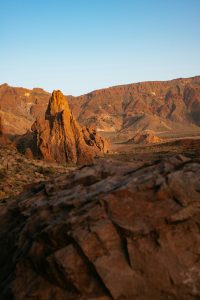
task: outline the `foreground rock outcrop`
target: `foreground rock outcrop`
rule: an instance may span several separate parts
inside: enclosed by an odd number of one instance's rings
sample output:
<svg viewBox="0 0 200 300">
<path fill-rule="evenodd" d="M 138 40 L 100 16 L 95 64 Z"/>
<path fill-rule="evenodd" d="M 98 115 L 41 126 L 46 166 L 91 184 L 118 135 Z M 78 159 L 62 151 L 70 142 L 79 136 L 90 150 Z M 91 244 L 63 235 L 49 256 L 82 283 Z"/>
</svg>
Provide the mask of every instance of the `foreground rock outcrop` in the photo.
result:
<svg viewBox="0 0 200 300">
<path fill-rule="evenodd" d="M 108 151 L 109 146 L 107 141 L 99 136 L 95 129 L 80 126 L 69 109 L 68 103 L 64 95 L 59 91 L 54 91 L 50 100 L 46 111 L 45 118 L 39 117 L 33 125 L 32 128 L 33 134 L 29 132 L 17 141 L 18 147 L 19 149 L 21 145 L 25 154 L 29 150 L 31 150 L 34 156 L 50 161 L 55 161 L 59 163 L 67 163 L 80 164 L 91 163 L 96 156 L 101 156 Z"/>
<path fill-rule="evenodd" d="M 112 299 L 163 300 L 167 299 L 180 300 L 190 300 L 199 299 L 200 293 L 200 161 L 178 156 L 146 166 L 137 167 L 130 163 L 123 165 L 119 162 L 112 163 L 102 162 L 91 167 L 85 167 L 69 175 L 63 175 L 47 183 L 42 183 L 32 186 L 19 197 L 0 204 L 0 300 L 6 299 L 27 300 L 31 299 L 44 300 Z"/>
</svg>

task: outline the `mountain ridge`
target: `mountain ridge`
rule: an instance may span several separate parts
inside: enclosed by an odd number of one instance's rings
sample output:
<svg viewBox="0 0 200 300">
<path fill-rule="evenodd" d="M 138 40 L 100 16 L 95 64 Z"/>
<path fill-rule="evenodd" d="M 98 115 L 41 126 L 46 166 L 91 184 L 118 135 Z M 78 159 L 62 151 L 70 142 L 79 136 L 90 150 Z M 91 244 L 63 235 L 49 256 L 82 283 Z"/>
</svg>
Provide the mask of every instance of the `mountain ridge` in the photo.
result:
<svg viewBox="0 0 200 300">
<path fill-rule="evenodd" d="M 118 131 L 128 127 L 137 120 L 131 120 L 131 117 L 135 117 L 136 115 L 145 119 L 153 116 L 154 121 L 157 116 L 161 119 L 155 122 L 166 122 L 166 116 L 168 120 L 164 127 L 167 129 L 172 125 L 170 121 L 178 123 L 182 122 L 181 118 L 183 113 L 187 113 L 187 105 L 184 101 L 186 88 L 191 88 L 192 92 L 198 88 L 197 95 L 198 109 L 199 111 L 199 106 L 200 92 L 199 88 L 200 84 L 200 76 L 196 76 L 191 78 L 176 79 L 169 81 L 152 81 L 115 86 L 107 89 L 101 89 L 79 97 L 71 98 L 76 101 L 71 101 L 72 110 L 77 114 L 80 122 L 86 122 L 96 123 L 100 130 L 108 131 L 107 130 L 113 126 L 106 126 L 110 123 L 114 126 L 112 131 Z M 152 120 L 146 120 L 147 125 L 139 123 L 139 127 L 145 127 L 145 129 L 156 129 L 154 128 L 148 128 Z M 93 111 L 97 107 L 97 103 L 101 104 L 99 110 Z M 105 113 L 112 115 L 112 120 L 109 120 L 109 116 Z M 173 119 L 168 116 L 170 112 L 173 116 Z M 136 131 L 138 126 L 133 126 Z M 176 109 L 176 114 L 172 111 Z M 143 112 L 147 115 L 142 116 Z M 177 105 L 178 110 L 174 106 Z M 157 127 L 161 127 L 159 123 Z M 191 122 L 185 118 L 189 123 Z"/>
<path fill-rule="evenodd" d="M 84 96 L 92 93 L 95 92 L 119 87 L 128 86 L 140 84 L 151 83 L 161 83 L 177 81 L 181 80 L 194 79 L 200 79 L 200 75 L 193 75 L 195 76 L 185 77 L 180 77 L 172 79 L 162 80 L 151 80 L 137 81 L 129 83 L 119 84 L 109 86 L 102 88 L 98 88 L 82 94 L 78 95 L 67 94 L 66 96 L 76 98 Z M 0 84 L 0 88 L 2 86 L 6 86 L 19 89 L 26 89 L 30 91 L 37 90 L 41 90 L 50 95 L 51 95 L 51 92 L 39 87 L 34 87 L 32 88 L 20 86 L 13 86 L 6 82 Z"/>
<path fill-rule="evenodd" d="M 148 129 L 160 132 L 181 129 L 183 125 L 190 130 L 198 130 L 200 125 L 199 119 L 200 109 L 200 75 L 188 78 L 179 78 L 166 81 L 148 81 L 119 85 L 92 91 L 86 94 L 76 97 L 72 96 L 68 96 L 70 108 L 75 116 L 82 125 L 95 125 L 98 131 L 130 133 L 139 129 Z M 0 115 L 3 121 L 3 130 L 8 134 L 23 134 L 29 129 L 36 118 L 44 115 L 46 106 L 51 94 L 40 88 L 29 89 L 20 87 L 12 87 L 7 84 L 2 84 L 0 87 Z M 11 123 L 14 119 L 15 126 Z"/>
</svg>

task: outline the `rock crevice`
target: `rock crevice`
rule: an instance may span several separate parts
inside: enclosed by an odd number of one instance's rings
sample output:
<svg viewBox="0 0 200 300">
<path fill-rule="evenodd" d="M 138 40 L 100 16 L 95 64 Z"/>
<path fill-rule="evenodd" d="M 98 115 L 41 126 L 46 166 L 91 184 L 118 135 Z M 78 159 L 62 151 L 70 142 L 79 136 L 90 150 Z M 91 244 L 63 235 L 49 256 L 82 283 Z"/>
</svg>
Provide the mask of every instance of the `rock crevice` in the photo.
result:
<svg viewBox="0 0 200 300">
<path fill-rule="evenodd" d="M 14 299 L 29 300 L 36 296 L 38 300 L 56 299 L 83 300 L 101 299 L 128 300 L 136 299 L 141 300 L 165 300 L 169 299 L 178 300 L 194 300 L 200 297 L 199 251 L 200 247 L 199 231 L 200 225 L 200 161 L 179 156 L 166 159 L 147 166 L 137 168 L 131 163 L 122 166 L 120 162 L 100 162 L 92 166 L 86 166 L 70 174 L 57 177 L 48 182 L 38 184 L 24 191 L 19 197 L 5 201 L 0 206 L 0 299 Z M 184 203 L 183 207 L 178 203 Z"/>
</svg>

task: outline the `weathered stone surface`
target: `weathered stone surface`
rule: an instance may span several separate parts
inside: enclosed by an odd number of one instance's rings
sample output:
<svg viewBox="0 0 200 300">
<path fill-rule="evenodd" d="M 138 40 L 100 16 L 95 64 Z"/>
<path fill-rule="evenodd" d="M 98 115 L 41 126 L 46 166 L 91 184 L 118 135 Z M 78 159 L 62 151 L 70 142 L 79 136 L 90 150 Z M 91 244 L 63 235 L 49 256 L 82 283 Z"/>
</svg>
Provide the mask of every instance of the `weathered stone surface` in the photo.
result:
<svg viewBox="0 0 200 300">
<path fill-rule="evenodd" d="M 6 84 L 2 84 L 4 85 L 0 85 L 0 116 L 2 117 L 3 129 L 4 134 L 15 135 L 19 135 L 25 134 L 27 130 L 30 130 L 31 126 L 34 121 L 36 117 L 44 115 L 45 111 L 50 95 L 50 94 L 41 89 L 35 88 L 31 90 L 23 88 L 12 87 Z"/>
<path fill-rule="evenodd" d="M 125 143 L 132 144 L 150 144 L 159 143 L 163 140 L 157 136 L 154 131 L 150 130 L 138 130 L 140 131 L 136 132 L 134 136 Z"/>
<path fill-rule="evenodd" d="M 30 133 L 22 137 L 18 142 L 18 149 L 21 145 L 26 149 L 31 148 L 34 155 L 49 161 L 55 161 L 59 163 L 69 163 L 80 164 L 91 163 L 96 156 L 101 156 L 108 151 L 108 144 L 106 140 L 100 137 L 96 131 L 87 127 L 82 128 L 75 119 L 69 108 L 67 100 L 63 94 L 59 91 L 54 91 L 50 100 L 46 111 L 45 118 L 39 117 L 33 125 L 32 128 L 33 133 L 30 137 Z"/>
<path fill-rule="evenodd" d="M 62 175 L 49 182 L 34 185 L 23 193 L 17 198 L 1 203 L 0 210 L 0 299 L 7 299 L 26 300 L 33 299 L 44 300 L 77 299 L 93 300 L 102 299 L 175 300 L 190 300 L 199 299 L 200 295 L 200 230 L 200 161 L 178 156 L 138 168 L 134 164 L 128 163 L 123 165 L 119 162 L 100 162 L 96 165 L 82 168 L 69 175 Z"/>
</svg>

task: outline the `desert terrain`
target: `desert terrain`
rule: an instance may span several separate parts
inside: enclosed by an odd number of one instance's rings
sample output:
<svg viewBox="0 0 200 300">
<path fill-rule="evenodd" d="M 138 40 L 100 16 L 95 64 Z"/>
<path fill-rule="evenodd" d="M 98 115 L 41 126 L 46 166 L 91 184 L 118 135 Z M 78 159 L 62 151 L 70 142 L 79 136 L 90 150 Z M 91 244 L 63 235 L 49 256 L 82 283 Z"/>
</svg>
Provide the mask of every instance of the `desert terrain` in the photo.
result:
<svg viewBox="0 0 200 300">
<path fill-rule="evenodd" d="M 200 76 L 161 82 L 145 82 L 113 87 L 95 91 L 79 97 L 65 96 L 64 102 L 68 101 L 72 114 L 81 126 L 90 126 L 95 129 L 102 138 L 109 142 L 109 151 L 104 153 L 104 158 L 94 158 L 94 161 L 105 160 L 119 160 L 124 162 L 147 163 L 178 154 L 194 157 L 199 155 L 200 125 L 199 121 L 200 97 Z M 31 90 L 24 88 L 12 87 L 7 84 L 1 84 L 0 89 L 0 127 L 1 134 L 4 138 L 4 143 L 1 142 L 1 172 L 2 176 L 1 187 L 1 198 L 16 194 L 23 189 L 26 184 L 49 179 L 49 175 L 61 173 L 76 167 L 76 154 L 71 154 L 73 158 L 63 161 L 61 156 L 57 154 L 57 162 L 52 163 L 43 159 L 48 158 L 47 151 L 42 154 L 43 160 L 34 159 L 34 155 L 29 153 L 35 142 L 31 132 L 32 126 L 36 120 L 45 118 L 45 112 L 51 95 L 41 88 L 35 88 Z M 59 125 L 54 124 L 56 132 Z M 11 142 L 6 145 L 5 138 Z M 146 132 L 148 137 L 142 137 Z M 48 140 L 42 143 L 48 144 Z M 36 127 L 41 125 L 34 125 Z"/>
<path fill-rule="evenodd" d="M 169 81 L 142 82 L 112 87 L 95 91 L 78 97 L 66 96 L 71 110 L 78 122 L 83 125 L 92 125 L 97 127 L 97 131 L 123 135 L 131 135 L 132 132 L 142 128 L 144 130 L 149 129 L 161 134 L 189 134 L 195 132 L 199 132 L 199 127 L 200 123 L 199 118 L 200 102 L 199 98 L 200 92 L 200 76 L 188 78 L 182 78 Z M 36 117 L 44 115 L 50 97 L 49 93 L 40 88 L 28 89 L 9 86 L 7 83 L 0 85 L 0 115 L 5 123 L 5 130 L 7 134 L 24 134 L 31 126 Z M 15 126 L 13 126 L 13 120 L 17 121 Z"/>
<path fill-rule="evenodd" d="M 185 79 L 179 79 L 167 82 L 148 82 L 116 87 L 98 91 L 79 97 L 65 96 L 58 90 L 50 94 L 39 88 L 31 90 L 11 87 L 6 84 L 0 86 L 0 282 L 0 299 L 27 300 L 114 300 L 192 300 L 200 298 L 199 254 L 200 202 L 200 77 Z"/>
<path fill-rule="evenodd" d="M 131 0 L 72 0 L 21 0 L 15 1 L 0 1 L 0 68 L 0 300 L 200 300 L 200 54 L 200 0 L 137 1 Z"/>
</svg>

